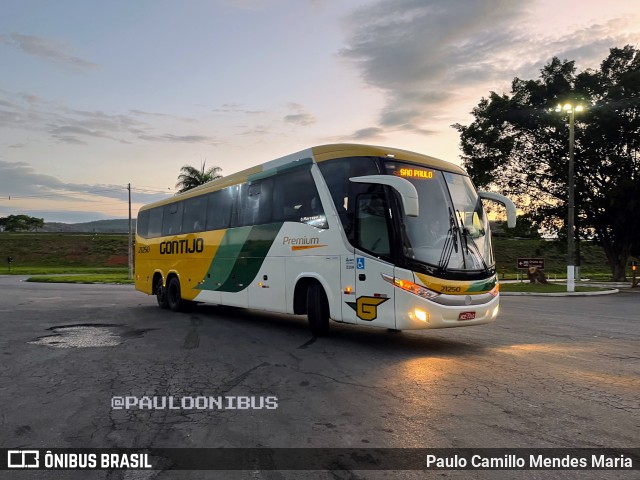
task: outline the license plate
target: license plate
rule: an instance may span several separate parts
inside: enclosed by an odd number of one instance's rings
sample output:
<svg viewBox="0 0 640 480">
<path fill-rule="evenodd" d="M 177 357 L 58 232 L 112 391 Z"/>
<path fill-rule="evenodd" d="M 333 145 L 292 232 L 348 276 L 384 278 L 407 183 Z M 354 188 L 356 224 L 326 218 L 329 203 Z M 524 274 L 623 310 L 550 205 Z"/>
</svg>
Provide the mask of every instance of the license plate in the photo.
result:
<svg viewBox="0 0 640 480">
<path fill-rule="evenodd" d="M 476 312 L 461 312 L 459 315 L 459 320 L 470 320 L 475 319 L 476 315 Z"/>
</svg>

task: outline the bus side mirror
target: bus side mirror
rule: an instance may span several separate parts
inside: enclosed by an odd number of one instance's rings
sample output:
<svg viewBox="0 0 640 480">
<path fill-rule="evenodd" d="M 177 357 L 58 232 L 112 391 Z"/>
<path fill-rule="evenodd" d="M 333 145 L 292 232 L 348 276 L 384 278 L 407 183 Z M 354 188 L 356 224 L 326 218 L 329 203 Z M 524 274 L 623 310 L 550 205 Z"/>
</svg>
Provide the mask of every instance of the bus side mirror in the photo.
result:
<svg viewBox="0 0 640 480">
<path fill-rule="evenodd" d="M 480 198 L 493 201 L 501 204 L 505 206 L 507 214 L 507 228 L 514 228 L 516 225 L 516 208 L 513 202 L 507 197 L 496 193 L 490 192 L 478 191 Z"/>
<path fill-rule="evenodd" d="M 419 214 L 418 194 L 416 189 L 413 184 L 406 179 L 390 175 L 367 175 L 369 176 L 351 177 L 349 180 L 356 183 L 368 183 L 386 185 L 392 187 L 400 195 L 402 202 L 405 214 L 411 217 L 417 217 Z"/>
</svg>

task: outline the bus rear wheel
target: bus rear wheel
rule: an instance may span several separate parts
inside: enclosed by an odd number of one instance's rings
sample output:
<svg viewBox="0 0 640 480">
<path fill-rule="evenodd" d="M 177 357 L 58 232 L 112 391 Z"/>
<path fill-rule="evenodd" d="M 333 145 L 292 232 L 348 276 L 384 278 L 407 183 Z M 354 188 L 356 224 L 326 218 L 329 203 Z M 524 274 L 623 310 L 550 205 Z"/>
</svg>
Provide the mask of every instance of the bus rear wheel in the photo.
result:
<svg viewBox="0 0 640 480">
<path fill-rule="evenodd" d="M 181 295 L 180 282 L 178 278 L 174 276 L 168 283 L 166 296 L 167 298 L 168 308 L 175 312 L 182 311 L 185 307 L 186 301 L 182 299 Z"/>
<path fill-rule="evenodd" d="M 168 304 L 166 288 L 163 285 L 163 281 L 162 277 L 158 277 L 155 283 L 154 288 L 154 292 L 156 296 L 158 305 L 164 309 L 168 308 Z"/>
<path fill-rule="evenodd" d="M 329 309 L 327 297 L 322 286 L 318 283 L 312 283 L 307 290 L 307 314 L 310 328 L 312 333 L 316 336 L 324 336 L 328 335 L 330 327 L 329 324 Z"/>
</svg>

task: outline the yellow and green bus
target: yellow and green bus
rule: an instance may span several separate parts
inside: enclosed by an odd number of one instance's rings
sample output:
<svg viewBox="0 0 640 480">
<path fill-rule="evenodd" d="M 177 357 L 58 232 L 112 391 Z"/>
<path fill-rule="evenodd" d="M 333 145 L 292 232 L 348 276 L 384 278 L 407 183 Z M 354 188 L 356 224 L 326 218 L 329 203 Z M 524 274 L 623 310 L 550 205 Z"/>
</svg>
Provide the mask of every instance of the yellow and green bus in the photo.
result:
<svg viewBox="0 0 640 480">
<path fill-rule="evenodd" d="M 201 302 L 307 316 L 314 335 L 328 334 L 330 320 L 396 330 L 469 326 L 493 322 L 498 312 L 499 288 L 488 220 L 480 198 L 501 202 L 507 207 L 508 224 L 515 225 L 515 207 L 509 199 L 494 193 L 478 193 L 463 169 L 445 161 L 400 149 L 352 144 L 336 144 L 313 147 L 213 181 L 171 198 L 140 208 L 136 231 L 135 285 L 137 290 L 156 297 L 160 307 L 180 311 Z"/>
</svg>

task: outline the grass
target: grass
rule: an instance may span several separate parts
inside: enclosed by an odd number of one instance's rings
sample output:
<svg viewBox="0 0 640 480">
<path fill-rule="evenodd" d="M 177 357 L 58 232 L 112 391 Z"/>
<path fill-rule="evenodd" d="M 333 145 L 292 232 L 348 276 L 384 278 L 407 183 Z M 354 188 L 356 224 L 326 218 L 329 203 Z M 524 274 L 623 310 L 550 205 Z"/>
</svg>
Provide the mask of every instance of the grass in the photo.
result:
<svg viewBox="0 0 640 480">
<path fill-rule="evenodd" d="M 503 283 L 500 284 L 500 292 L 512 292 L 535 293 L 564 293 L 568 290 L 565 284 L 556 284 L 552 283 L 548 284 L 532 284 L 527 282 L 525 283 L 511 283 L 507 284 Z M 586 292 L 607 291 L 607 288 L 593 287 L 575 286 L 575 292 Z"/>
<path fill-rule="evenodd" d="M 494 250 L 498 272 L 502 280 L 504 275 L 507 279 L 515 279 L 518 272 L 517 265 L 517 258 L 543 258 L 545 262 L 545 272 L 548 278 L 553 278 L 556 274 L 559 278 L 566 277 L 566 242 L 538 240 L 494 238 Z M 581 259 L 581 277 L 596 278 L 600 280 L 609 280 L 612 276 L 603 249 L 592 242 L 581 241 L 580 245 Z M 520 272 L 526 274 L 525 269 Z"/>
<path fill-rule="evenodd" d="M 13 257 L 11 268 L 11 274 L 52 273 L 61 273 L 68 272 L 81 273 L 91 271 L 95 273 L 104 272 L 106 268 L 114 272 L 127 267 L 128 236 L 116 234 L 79 234 L 57 233 L 15 233 L 1 232 L 0 237 L 0 273 L 9 273 L 9 266 L 6 262 L 7 257 Z"/>
<path fill-rule="evenodd" d="M 90 274 L 68 275 L 42 276 L 35 276 L 27 279 L 28 282 L 51 283 L 66 283 L 89 284 L 133 284 L 134 280 L 128 279 L 128 273 L 105 273 L 101 274 Z"/>
<path fill-rule="evenodd" d="M 37 275 L 70 274 L 120 274 L 126 280 L 127 268 L 128 236 L 124 234 L 98 233 L 94 234 L 66 233 L 16 233 L 0 232 L 0 274 Z M 563 242 L 521 239 L 510 239 L 494 237 L 494 250 L 500 279 L 517 279 L 517 258 L 545 258 L 545 273 L 549 279 L 566 277 L 566 244 Z M 580 242 L 582 263 L 580 276 L 594 280 L 607 281 L 612 277 L 604 253 L 600 247 L 590 242 Z M 10 271 L 6 259 L 9 255 L 14 259 Z M 627 276 L 632 277 L 629 270 Z"/>
<path fill-rule="evenodd" d="M 23 266 L 25 265 L 15 266 L 12 265 L 10 273 L 8 268 L 0 269 L 0 274 L 25 275 L 48 275 L 71 274 L 85 274 L 89 275 L 98 274 L 120 274 L 126 277 L 128 273 L 128 268 L 118 267 L 88 267 L 76 265 L 62 266 Z"/>
</svg>

